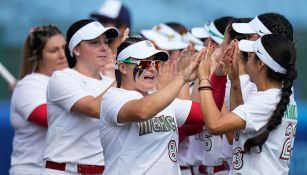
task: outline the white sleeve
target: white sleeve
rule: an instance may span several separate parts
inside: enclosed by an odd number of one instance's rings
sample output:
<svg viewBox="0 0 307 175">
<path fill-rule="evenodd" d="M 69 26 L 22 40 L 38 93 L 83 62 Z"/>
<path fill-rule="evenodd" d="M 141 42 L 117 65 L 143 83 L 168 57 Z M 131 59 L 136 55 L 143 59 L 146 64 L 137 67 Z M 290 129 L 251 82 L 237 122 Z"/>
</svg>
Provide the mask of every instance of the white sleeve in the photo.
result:
<svg viewBox="0 0 307 175">
<path fill-rule="evenodd" d="M 118 88 L 112 88 L 103 96 L 103 100 L 101 108 L 100 119 L 109 124 L 121 125 L 123 123 L 118 123 L 117 118 L 118 118 L 118 114 L 120 110 L 124 105 L 126 103 L 129 101 L 142 98 L 143 97 L 141 97 L 134 93 L 130 93 L 127 91 L 122 90 Z"/>
<path fill-rule="evenodd" d="M 46 104 L 46 86 L 41 83 L 32 81 L 28 82 L 23 81 L 22 84 L 17 85 L 16 89 L 14 91 L 14 103 L 16 104 L 16 108 L 21 115 L 22 116 L 27 117 L 24 119 L 28 120 L 28 118 L 33 111 L 34 109 L 43 104 Z"/>
<path fill-rule="evenodd" d="M 176 117 L 178 127 L 181 127 L 185 122 L 190 112 L 192 104 L 192 101 L 188 100 L 182 100 L 177 98 L 170 104 L 174 106 L 175 113 L 175 117 Z"/>
<path fill-rule="evenodd" d="M 86 96 L 90 95 L 83 87 L 81 83 L 83 83 L 81 81 L 65 72 L 58 72 L 58 71 L 54 73 L 53 74 L 48 84 L 47 91 L 47 98 L 53 103 L 58 105 L 62 107 L 67 111 L 69 112 L 72 106 L 80 99 Z"/>
<path fill-rule="evenodd" d="M 264 100 L 266 99 L 261 96 L 253 96 L 253 98 L 248 98 L 248 101 L 242 105 L 239 106 L 232 111 L 236 114 L 242 119 L 246 121 L 245 132 L 251 132 L 258 131 L 265 125 L 266 125 L 272 113 L 272 104 L 271 102 L 267 102 Z"/>
</svg>

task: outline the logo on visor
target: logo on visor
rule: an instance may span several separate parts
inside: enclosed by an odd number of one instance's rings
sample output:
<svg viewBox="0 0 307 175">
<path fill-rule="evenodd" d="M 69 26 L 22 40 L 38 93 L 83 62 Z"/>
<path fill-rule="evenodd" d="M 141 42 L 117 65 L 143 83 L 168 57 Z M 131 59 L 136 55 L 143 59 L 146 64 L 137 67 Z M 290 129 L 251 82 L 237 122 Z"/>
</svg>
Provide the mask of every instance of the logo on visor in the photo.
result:
<svg viewBox="0 0 307 175">
<path fill-rule="evenodd" d="M 153 47 L 151 42 L 149 41 L 147 41 L 145 42 L 147 47 Z"/>
<path fill-rule="evenodd" d="M 256 52 L 260 54 L 260 55 L 264 55 L 259 51 L 259 48 Z"/>
<path fill-rule="evenodd" d="M 259 29 L 259 33 L 266 35 L 265 34 L 267 33 L 265 33 L 260 30 Z"/>
</svg>

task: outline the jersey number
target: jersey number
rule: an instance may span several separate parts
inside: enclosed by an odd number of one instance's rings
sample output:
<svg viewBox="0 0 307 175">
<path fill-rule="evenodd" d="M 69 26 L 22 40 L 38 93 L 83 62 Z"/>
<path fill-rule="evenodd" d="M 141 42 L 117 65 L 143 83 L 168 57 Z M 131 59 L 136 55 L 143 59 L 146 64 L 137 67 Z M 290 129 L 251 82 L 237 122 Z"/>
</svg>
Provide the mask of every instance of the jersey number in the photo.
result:
<svg viewBox="0 0 307 175">
<path fill-rule="evenodd" d="M 242 149 L 240 147 L 236 147 L 238 148 L 235 148 L 233 154 L 234 154 L 233 156 L 232 165 L 233 163 L 233 168 L 236 170 L 238 170 L 242 168 L 243 166 L 243 156 Z"/>
<path fill-rule="evenodd" d="M 212 142 L 211 138 L 212 136 L 207 130 L 206 128 L 202 133 L 199 134 L 199 136 L 200 140 L 204 142 L 205 149 L 206 151 L 210 151 L 212 147 Z"/>
<path fill-rule="evenodd" d="M 286 137 L 285 141 L 283 145 L 282 151 L 279 158 L 285 160 L 289 160 L 291 155 L 293 141 L 295 136 L 296 128 L 296 126 L 292 126 L 292 124 L 289 124 L 287 128 L 286 127 L 285 137 Z"/>
<path fill-rule="evenodd" d="M 170 160 L 174 162 L 177 162 L 177 149 L 176 142 L 173 140 L 171 140 L 168 145 L 168 152 Z"/>
</svg>

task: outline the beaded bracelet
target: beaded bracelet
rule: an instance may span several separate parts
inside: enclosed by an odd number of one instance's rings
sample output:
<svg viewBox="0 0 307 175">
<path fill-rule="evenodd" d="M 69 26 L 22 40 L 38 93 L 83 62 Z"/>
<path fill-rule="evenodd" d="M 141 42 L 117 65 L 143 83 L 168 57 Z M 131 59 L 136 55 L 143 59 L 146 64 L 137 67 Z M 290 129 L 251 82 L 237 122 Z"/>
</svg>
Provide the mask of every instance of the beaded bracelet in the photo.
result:
<svg viewBox="0 0 307 175">
<path fill-rule="evenodd" d="M 211 90 L 212 92 L 212 87 L 210 86 L 202 86 L 198 88 L 199 91 L 204 90 Z"/>
</svg>

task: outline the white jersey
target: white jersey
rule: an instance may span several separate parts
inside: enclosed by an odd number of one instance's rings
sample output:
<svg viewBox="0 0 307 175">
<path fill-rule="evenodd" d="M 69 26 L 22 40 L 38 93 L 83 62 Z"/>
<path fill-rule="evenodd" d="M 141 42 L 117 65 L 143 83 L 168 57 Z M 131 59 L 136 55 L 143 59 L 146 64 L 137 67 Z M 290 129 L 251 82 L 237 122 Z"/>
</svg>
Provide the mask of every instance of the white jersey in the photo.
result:
<svg viewBox="0 0 307 175">
<path fill-rule="evenodd" d="M 240 83 L 242 94 L 243 101 L 244 103 L 247 99 L 249 97 L 257 92 L 257 88 L 255 84 L 250 81 L 250 78 L 248 74 L 243 74 L 245 75 L 240 75 Z M 227 139 L 225 135 L 224 134 L 222 140 L 221 153 L 224 158 L 224 160 L 231 159 L 233 154 L 233 146 L 229 144 Z M 224 104 L 225 104 L 227 109 L 230 111 L 230 96 L 231 82 L 228 78 L 226 85 L 225 93 Z"/>
<path fill-rule="evenodd" d="M 233 145 L 233 161 L 232 174 L 247 174 L 252 175 L 275 174 L 288 174 L 289 168 L 292 145 L 297 125 L 297 109 L 295 101 L 291 98 L 290 102 L 280 125 L 275 130 L 271 131 L 267 141 L 262 146 L 262 152 L 258 154 L 254 152 L 250 154 L 242 154 L 241 152 L 244 148 L 244 144 L 246 140 L 259 134 L 267 123 L 276 106 L 280 99 L 281 89 L 269 89 L 269 90 L 258 92 L 250 97 L 244 104 L 237 107 L 233 112 L 246 121 L 246 126 L 243 130 L 237 131 L 235 137 Z"/>
<path fill-rule="evenodd" d="M 81 74 L 73 69 L 67 68 L 61 71 L 55 71 L 51 77 L 47 89 L 48 121 L 49 127 L 47 132 L 44 156 L 44 159 L 60 163 L 66 162 L 71 163 L 75 163 L 89 165 L 104 165 L 103 158 L 102 148 L 99 141 L 99 120 L 79 113 L 71 112 L 71 107 L 79 100 L 84 97 L 89 96 L 97 97 L 115 80 L 104 76 L 99 80 Z"/>
<path fill-rule="evenodd" d="M 177 160 L 178 140 L 178 132 L 177 128 L 183 125 L 186 120 L 191 108 L 192 103 L 191 101 L 175 99 L 171 104 L 160 112 L 150 120 L 142 122 L 122 123 L 118 123 L 117 120 L 118 113 L 125 103 L 131 100 L 144 98 L 138 91 L 129 91 L 117 88 L 111 88 L 105 95 L 103 98 L 104 103 L 109 105 L 102 105 L 100 133 L 101 141 L 104 150 L 105 162 L 105 168 L 104 175 L 117 175 L 124 174 L 129 175 L 158 174 L 173 175 L 180 174 L 179 164 Z"/>
<path fill-rule="evenodd" d="M 47 129 L 32 122 L 28 121 L 30 115 L 37 107 L 41 105 L 46 104 L 46 91 L 49 77 L 43 74 L 36 73 L 32 73 L 27 75 L 22 79 L 18 82 L 14 90 L 11 101 L 11 105 L 10 120 L 15 132 L 13 140 L 13 149 L 11 159 L 11 165 L 10 174 L 19 174 L 23 173 L 34 174 L 39 174 L 43 165 L 42 157 L 43 155 L 43 150 Z"/>
</svg>

